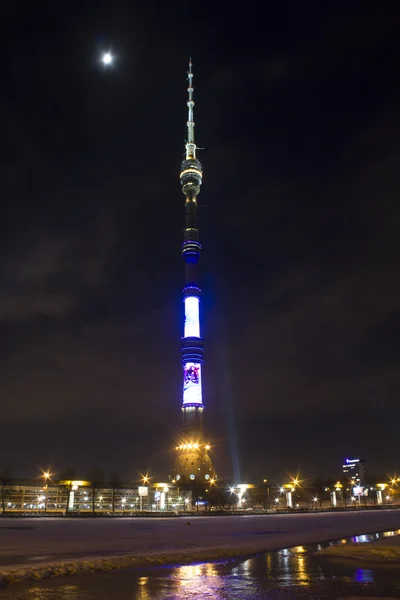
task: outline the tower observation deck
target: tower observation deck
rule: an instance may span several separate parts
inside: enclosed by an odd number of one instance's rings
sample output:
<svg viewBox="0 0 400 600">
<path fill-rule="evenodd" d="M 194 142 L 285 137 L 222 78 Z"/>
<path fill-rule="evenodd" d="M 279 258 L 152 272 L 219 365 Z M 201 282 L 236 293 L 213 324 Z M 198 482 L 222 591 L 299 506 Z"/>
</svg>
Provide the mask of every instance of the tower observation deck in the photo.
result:
<svg viewBox="0 0 400 600">
<path fill-rule="evenodd" d="M 200 243 L 197 213 L 197 197 L 200 192 L 203 174 L 202 166 L 196 155 L 194 112 L 192 64 L 190 60 L 188 74 L 188 102 L 187 139 L 185 157 L 181 165 L 180 179 L 183 193 L 185 197 L 185 223 L 182 249 L 182 253 L 185 263 L 185 286 L 183 290 L 184 311 L 185 317 L 183 336 L 181 340 L 181 358 L 183 373 L 182 424 L 181 438 L 176 448 L 177 454 L 171 475 L 178 485 L 195 487 L 208 485 L 217 478 L 209 454 L 210 447 L 205 438 L 203 428 L 203 415 L 204 409 L 202 387 L 203 343 L 201 335 L 199 309 L 201 293 L 198 283 L 198 265 L 202 248 Z"/>
</svg>

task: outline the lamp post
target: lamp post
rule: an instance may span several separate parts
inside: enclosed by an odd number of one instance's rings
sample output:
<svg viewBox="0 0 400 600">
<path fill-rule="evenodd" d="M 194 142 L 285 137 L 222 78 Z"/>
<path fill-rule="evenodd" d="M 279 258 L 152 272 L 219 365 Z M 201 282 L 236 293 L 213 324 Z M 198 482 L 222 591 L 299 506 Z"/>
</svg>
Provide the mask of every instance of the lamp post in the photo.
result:
<svg viewBox="0 0 400 600">
<path fill-rule="evenodd" d="M 230 496 L 231 498 L 233 494 L 234 496 L 234 506 L 236 510 L 237 504 L 237 497 L 236 492 L 234 486 L 230 486 L 229 488 Z M 230 504 L 230 508 L 232 508 L 232 504 Z"/>
<path fill-rule="evenodd" d="M 48 494 L 48 480 L 50 477 L 50 473 L 48 472 L 43 472 L 43 476 L 45 483 L 45 499 L 44 512 L 47 513 Z"/>
<path fill-rule="evenodd" d="M 264 478 L 263 483 L 263 487 L 264 491 L 263 498 L 263 502 L 264 510 L 271 508 L 270 507 L 270 489 L 268 485 L 267 484 L 268 480 Z M 266 501 L 266 496 L 268 499 L 268 501 Z"/>
<path fill-rule="evenodd" d="M 44 496 L 40 495 L 38 497 L 38 511 L 40 515 L 40 505 L 43 500 L 44 500 Z"/>
<path fill-rule="evenodd" d="M 208 498 L 208 502 L 209 510 L 211 510 L 210 502 L 211 492 L 211 488 L 215 483 L 215 479 L 213 478 L 212 477 L 209 481 Z"/>
<path fill-rule="evenodd" d="M 147 474 L 146 475 L 142 477 L 142 481 L 144 486 L 146 486 L 149 482 L 149 478 Z M 140 511 L 142 514 L 143 510 L 143 496 L 141 493 L 140 498 Z"/>
</svg>

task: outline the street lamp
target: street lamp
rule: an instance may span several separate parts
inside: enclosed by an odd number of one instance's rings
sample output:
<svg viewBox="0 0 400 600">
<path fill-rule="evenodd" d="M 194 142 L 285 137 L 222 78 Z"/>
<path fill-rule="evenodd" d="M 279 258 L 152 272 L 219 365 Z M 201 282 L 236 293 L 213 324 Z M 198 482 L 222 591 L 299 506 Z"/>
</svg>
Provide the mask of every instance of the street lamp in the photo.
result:
<svg viewBox="0 0 400 600">
<path fill-rule="evenodd" d="M 212 485 L 214 485 L 216 480 L 213 478 L 212 477 L 209 481 L 208 498 L 208 507 L 210 511 L 210 501 L 211 489 Z"/>
<path fill-rule="evenodd" d="M 144 475 L 141 474 L 141 478 L 143 486 L 148 486 L 150 479 L 148 475 L 148 473 L 147 473 Z M 140 489 L 139 488 L 140 502 L 140 511 L 142 514 L 143 510 L 143 494 L 142 494 Z M 148 506 L 148 501 L 149 503 L 148 496 L 148 491 L 144 490 L 142 491 L 146 491 L 147 503 L 147 508 Z"/>
<path fill-rule="evenodd" d="M 42 475 L 44 479 L 45 483 L 45 503 L 44 510 L 45 514 L 47 512 L 48 494 L 48 480 L 50 477 L 50 473 L 45 471 Z"/>
<path fill-rule="evenodd" d="M 121 500 L 122 506 L 122 515 L 124 512 L 124 507 L 126 502 L 126 498 L 122 498 Z"/>
<path fill-rule="evenodd" d="M 266 497 L 268 497 L 268 508 L 270 508 L 270 490 L 269 486 L 267 486 L 268 479 L 266 478 L 263 479 L 264 491 L 264 495 L 263 493 L 264 499 L 264 510 L 266 510 L 267 506 Z"/>
<path fill-rule="evenodd" d="M 233 493 L 235 496 L 235 500 L 234 505 L 236 509 L 237 505 L 237 495 L 234 487 L 232 486 L 233 487 L 229 487 L 229 490 L 231 497 Z"/>
</svg>

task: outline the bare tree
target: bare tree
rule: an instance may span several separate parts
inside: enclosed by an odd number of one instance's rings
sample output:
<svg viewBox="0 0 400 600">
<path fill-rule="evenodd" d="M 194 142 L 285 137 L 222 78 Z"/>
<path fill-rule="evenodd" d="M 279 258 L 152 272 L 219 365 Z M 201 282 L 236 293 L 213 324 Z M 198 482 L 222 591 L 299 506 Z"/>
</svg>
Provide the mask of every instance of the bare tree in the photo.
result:
<svg viewBox="0 0 400 600">
<path fill-rule="evenodd" d="M 96 495 L 97 489 L 103 485 L 105 480 L 103 472 L 99 469 L 94 469 L 88 472 L 87 479 L 90 482 L 91 496 L 92 512 L 95 513 L 95 509 Z"/>
<path fill-rule="evenodd" d="M 12 488 L 11 483 L 12 485 L 12 480 L 11 473 L 10 469 L 6 467 L 3 472 L 1 483 L 1 494 L 2 514 L 6 513 L 6 504 L 10 496 Z"/>
<path fill-rule="evenodd" d="M 115 508 L 115 499 L 116 491 L 121 488 L 122 484 L 122 479 L 120 475 L 115 472 L 110 474 L 109 485 L 111 486 L 112 490 L 112 511 L 114 514 Z"/>
</svg>

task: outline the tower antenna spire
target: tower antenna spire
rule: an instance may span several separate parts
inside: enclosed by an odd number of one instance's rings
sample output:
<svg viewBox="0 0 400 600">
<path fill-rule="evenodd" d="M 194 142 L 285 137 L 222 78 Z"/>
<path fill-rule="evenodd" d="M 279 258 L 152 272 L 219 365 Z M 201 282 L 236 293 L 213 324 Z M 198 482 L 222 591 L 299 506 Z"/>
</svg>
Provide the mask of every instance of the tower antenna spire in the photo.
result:
<svg viewBox="0 0 400 600">
<path fill-rule="evenodd" d="M 189 85 L 188 86 L 188 99 L 187 103 L 188 109 L 187 132 L 186 155 L 187 160 L 196 158 L 196 145 L 194 141 L 194 129 L 195 125 L 194 118 L 194 108 L 193 91 L 194 93 L 193 82 L 192 61 L 190 57 L 189 61 L 188 78 Z"/>
</svg>

